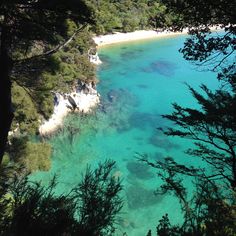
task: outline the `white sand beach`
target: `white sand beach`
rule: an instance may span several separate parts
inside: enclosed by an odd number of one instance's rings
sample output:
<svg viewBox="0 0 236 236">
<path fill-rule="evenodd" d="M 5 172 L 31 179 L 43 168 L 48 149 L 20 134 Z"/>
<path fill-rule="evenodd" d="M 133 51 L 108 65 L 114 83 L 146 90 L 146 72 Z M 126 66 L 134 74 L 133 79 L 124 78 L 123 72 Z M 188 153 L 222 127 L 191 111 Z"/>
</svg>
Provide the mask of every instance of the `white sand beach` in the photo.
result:
<svg viewBox="0 0 236 236">
<path fill-rule="evenodd" d="M 186 29 L 181 32 L 171 32 L 166 30 L 162 31 L 146 30 L 140 30 L 132 32 L 124 33 L 117 32 L 113 34 L 104 35 L 98 36 L 93 37 L 93 39 L 98 46 L 98 47 L 107 45 L 125 42 L 132 41 L 147 39 L 156 38 L 173 36 L 183 34 L 187 34 L 187 29 Z"/>
<path fill-rule="evenodd" d="M 188 33 L 188 29 L 187 28 L 180 32 L 174 32 L 165 30 L 161 31 L 149 30 L 140 30 L 132 32 L 124 33 L 116 32 L 113 34 L 102 35 L 93 37 L 94 42 L 96 43 L 98 47 L 119 43 L 133 41 L 148 39 L 166 37 L 170 37 Z M 215 31 L 219 30 L 219 26 L 212 26 L 214 27 L 210 27 L 211 31 Z"/>
<path fill-rule="evenodd" d="M 76 107 L 75 112 L 88 113 L 92 111 L 92 109 L 98 105 L 100 101 L 100 96 L 95 89 L 89 87 L 89 93 L 82 91 L 84 90 L 78 91 L 76 91 L 66 95 L 57 94 L 57 100 L 58 100 L 54 107 L 54 111 L 50 119 L 45 121 L 40 125 L 39 130 L 40 135 L 45 136 L 46 136 L 54 132 L 63 125 L 63 120 L 66 116 L 69 113 L 73 111 L 72 106 L 68 98 L 70 97 L 73 98 L 74 102 L 76 103 Z"/>
</svg>

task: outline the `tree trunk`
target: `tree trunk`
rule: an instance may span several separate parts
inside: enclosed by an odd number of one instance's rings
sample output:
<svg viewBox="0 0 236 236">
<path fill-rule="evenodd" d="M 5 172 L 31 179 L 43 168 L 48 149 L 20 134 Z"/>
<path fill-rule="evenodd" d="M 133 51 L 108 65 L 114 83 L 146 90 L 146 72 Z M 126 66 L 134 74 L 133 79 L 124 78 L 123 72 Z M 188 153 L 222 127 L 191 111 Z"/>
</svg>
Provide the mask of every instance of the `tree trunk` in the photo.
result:
<svg viewBox="0 0 236 236">
<path fill-rule="evenodd" d="M 13 117 L 13 114 L 11 98 L 11 89 L 10 72 L 12 68 L 12 62 L 9 56 L 8 51 L 9 39 L 5 30 L 3 26 L 1 29 L 1 39 L 0 44 L 1 42 L 0 51 L 0 166 L 1 164 L 5 149 L 7 143 L 8 133 L 10 129 Z"/>
</svg>

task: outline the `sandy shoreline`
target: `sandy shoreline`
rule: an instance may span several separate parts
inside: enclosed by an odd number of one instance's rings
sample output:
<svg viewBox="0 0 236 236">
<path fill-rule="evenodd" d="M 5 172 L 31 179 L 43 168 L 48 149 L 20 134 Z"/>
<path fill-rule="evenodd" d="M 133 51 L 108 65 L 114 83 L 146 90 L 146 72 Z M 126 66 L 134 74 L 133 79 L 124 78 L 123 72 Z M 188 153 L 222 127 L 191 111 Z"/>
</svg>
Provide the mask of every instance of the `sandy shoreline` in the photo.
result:
<svg viewBox="0 0 236 236">
<path fill-rule="evenodd" d="M 171 32 L 166 30 L 158 32 L 153 30 L 141 30 L 132 32 L 124 33 L 117 32 L 113 34 L 104 35 L 98 36 L 93 37 L 93 39 L 97 45 L 99 47 L 113 44 L 125 42 L 142 40 L 147 39 L 157 38 L 166 37 L 175 36 L 183 34 L 187 34 L 187 29 L 186 29 L 181 32 Z"/>
<path fill-rule="evenodd" d="M 116 32 L 113 34 L 102 35 L 93 37 L 94 42 L 96 43 L 98 47 L 100 47 L 118 43 L 134 41 L 157 38 L 168 37 L 176 36 L 184 34 L 188 34 L 188 30 L 187 28 L 180 32 L 173 32 L 165 30 L 164 31 L 144 30 L 140 30 L 132 32 L 124 33 Z M 211 31 L 215 31 L 219 30 L 219 26 L 212 26 L 214 27 L 210 27 Z"/>
</svg>

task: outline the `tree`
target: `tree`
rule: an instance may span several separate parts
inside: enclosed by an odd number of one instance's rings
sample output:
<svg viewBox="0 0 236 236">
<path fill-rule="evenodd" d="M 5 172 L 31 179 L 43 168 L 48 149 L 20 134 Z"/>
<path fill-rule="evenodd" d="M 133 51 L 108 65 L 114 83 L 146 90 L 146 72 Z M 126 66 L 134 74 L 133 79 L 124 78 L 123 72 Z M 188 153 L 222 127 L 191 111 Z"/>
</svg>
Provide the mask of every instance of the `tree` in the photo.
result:
<svg viewBox="0 0 236 236">
<path fill-rule="evenodd" d="M 83 26 L 92 22 L 90 12 L 90 10 L 83 1 L 66 0 L 52 1 L 47 1 L 43 0 L 37 1 L 33 0 L 27 1 L 10 0 L 12 1 L 2 1 L 0 5 L 0 12 L 1 16 L 0 21 L 1 41 L 0 52 L 0 97 L 0 109 L 1 113 L 0 122 L 0 163 L 4 153 L 8 132 L 10 128 L 13 117 L 11 94 L 11 78 L 19 76 L 23 78 L 25 74 L 31 73 L 38 74 L 47 62 L 48 57 L 69 43 L 78 33 Z M 74 22 L 75 27 L 72 34 L 68 34 L 68 20 Z"/>
<path fill-rule="evenodd" d="M 204 69 L 212 70 L 218 72 L 218 79 L 224 82 L 224 86 L 215 91 L 211 91 L 204 85 L 201 86 L 202 92 L 197 92 L 194 88 L 188 87 L 196 101 L 200 105 L 199 109 L 188 108 L 177 104 L 173 104 L 174 110 L 172 114 L 163 116 L 174 123 L 173 128 L 161 129 L 167 136 L 176 136 L 194 141 L 195 147 L 188 150 L 186 152 L 196 158 L 202 159 L 205 163 L 204 167 L 191 165 L 187 166 L 176 162 L 173 158 L 168 157 L 163 161 L 151 162 L 145 156 L 141 157 L 142 161 L 156 169 L 159 177 L 163 180 L 163 184 L 157 189 L 162 193 L 166 193 L 172 191 L 179 200 L 184 216 L 184 223 L 176 226 L 171 225 L 169 221 L 168 216 L 164 216 L 157 227 L 157 235 L 230 235 L 235 235 L 236 229 L 235 221 L 236 215 L 235 213 L 236 203 L 235 193 L 236 189 L 236 141 L 236 122 L 236 100 L 235 87 L 236 83 L 235 62 L 235 36 L 236 32 L 233 2 L 229 1 L 202 1 L 162 0 L 167 6 L 168 12 L 177 16 L 178 21 L 172 21 L 169 30 L 181 30 L 185 27 L 189 27 L 189 32 L 191 37 L 187 39 L 181 51 L 185 59 L 190 61 Z M 189 195 L 188 190 L 183 183 L 185 176 L 192 178 L 195 189 L 194 194 Z M 211 33 L 210 27 L 216 24 L 225 31 L 221 33 Z"/>
<path fill-rule="evenodd" d="M 113 161 L 109 160 L 102 164 L 99 164 L 98 168 L 93 171 L 88 168 L 80 184 L 74 187 L 69 193 L 55 194 L 56 178 L 53 179 L 47 188 L 38 183 L 29 181 L 27 177 L 17 178 L 13 178 L 7 189 L 7 191 L 0 202 L 0 231 L 1 235 L 53 235 L 57 236 L 62 235 L 82 235 L 95 236 L 110 235 L 114 230 L 114 225 L 116 216 L 122 208 L 122 201 L 119 195 L 122 188 L 120 180 L 112 176 L 115 165 Z"/>
<path fill-rule="evenodd" d="M 205 96 L 190 87 L 189 88 L 194 98 L 201 108 L 199 109 L 185 108 L 177 104 L 173 104 L 174 112 L 170 115 L 164 115 L 163 117 L 169 119 L 174 123 L 176 128 L 170 128 L 164 131 L 165 134 L 171 136 L 177 136 L 190 139 L 194 141 L 196 149 L 188 149 L 188 154 L 199 157 L 207 163 L 212 169 L 207 172 L 201 168 L 195 171 L 196 176 L 210 180 L 219 179 L 226 181 L 232 189 L 236 188 L 236 124 L 236 115 L 234 111 L 236 110 L 235 77 L 235 63 L 232 57 L 235 52 L 235 36 L 236 32 L 234 15 L 233 11 L 230 7 L 232 3 L 227 1 L 223 2 L 200 1 L 197 5 L 192 1 L 169 1 L 164 1 L 170 9 L 168 10 L 180 15 L 183 21 L 173 25 L 173 30 L 182 29 L 185 27 L 190 27 L 190 31 L 191 38 L 187 39 L 184 46 L 181 50 L 185 59 L 194 62 L 199 66 L 208 65 L 208 69 L 218 71 L 218 79 L 224 79 L 227 86 L 215 91 L 211 91 L 204 85 L 200 86 L 205 94 Z M 219 24 L 221 28 L 225 30 L 225 33 L 213 35 L 209 27 L 215 24 Z M 214 66 L 209 68 L 209 63 Z M 192 10 L 196 10 L 195 14 Z M 208 15 L 205 11 L 209 11 Z"/>
<path fill-rule="evenodd" d="M 167 26 L 171 25 L 173 21 L 177 21 L 176 16 L 170 12 L 167 12 L 166 6 L 160 2 L 154 1 L 150 1 L 148 5 L 149 5 L 148 15 L 149 17 L 149 24 L 156 30 L 165 28 Z"/>
<path fill-rule="evenodd" d="M 15 112 L 14 113 L 14 118 L 15 118 L 12 124 L 12 129 L 15 130 L 20 129 L 22 133 L 25 133 L 34 134 L 39 125 L 39 118 L 35 104 L 33 103 L 31 99 L 28 99 L 28 94 L 23 87 L 20 86 L 13 82 L 12 87 L 12 106 Z"/>
<path fill-rule="evenodd" d="M 13 137 L 10 139 L 11 143 L 7 149 L 10 159 L 16 165 L 23 166 L 25 170 L 26 173 L 31 173 L 38 170 L 43 171 L 47 171 L 50 169 L 51 165 L 51 152 L 52 152 L 50 144 L 43 142 L 41 142 L 35 143 L 29 140 L 27 136 L 24 136 L 20 137 Z"/>
<path fill-rule="evenodd" d="M 162 116 L 172 121 L 179 128 L 170 128 L 163 132 L 167 135 L 172 136 L 177 136 L 193 140 L 196 147 L 196 149 L 191 149 L 187 150 L 187 153 L 195 157 L 199 157 L 207 163 L 212 168 L 211 171 L 207 171 L 202 168 L 198 169 L 198 177 L 212 180 L 217 179 L 224 179 L 232 189 L 236 188 L 236 129 L 236 117 L 235 113 L 236 105 L 236 99 L 234 95 L 227 91 L 219 90 L 212 92 L 203 85 L 202 88 L 206 96 L 202 95 L 192 88 L 190 89 L 197 103 L 201 106 L 200 109 L 184 108 L 174 103 L 174 112 L 170 115 Z"/>
<path fill-rule="evenodd" d="M 223 1 L 219 0 L 213 1 L 208 1 L 200 0 L 197 5 L 195 0 L 162 0 L 162 3 L 168 7 L 168 11 L 180 16 L 184 20 L 177 22 L 173 22 L 172 28 L 179 29 L 184 27 L 188 27 L 192 28 L 193 27 L 210 26 L 218 24 L 222 25 L 224 27 L 229 27 L 235 23 L 234 8 L 234 2 L 229 0 Z"/>
<path fill-rule="evenodd" d="M 157 188 L 156 193 L 161 194 L 173 193 L 178 198 L 183 215 L 184 221 L 181 225 L 172 225 L 169 220 L 168 215 L 163 216 L 157 227 L 157 236 L 193 236 L 197 235 L 201 236 L 208 235 L 222 235 L 233 236 L 236 231 L 236 226 L 235 222 L 236 216 L 236 200 L 235 191 L 232 189 L 226 189 L 222 183 L 220 184 L 215 181 L 198 175 L 198 170 L 193 167 L 189 167 L 176 163 L 170 156 L 163 161 L 150 162 L 145 156 L 141 156 L 140 160 L 153 168 L 157 171 L 157 175 L 162 179 L 163 183 Z M 191 176 L 193 179 L 193 184 L 195 188 L 193 193 L 190 193 L 183 183 L 186 176 Z M 203 170 L 202 174 L 205 174 Z"/>
<path fill-rule="evenodd" d="M 167 7 L 167 12 L 174 14 L 176 17 L 177 21 L 172 21 L 168 28 L 171 30 L 181 30 L 184 28 L 188 27 L 191 37 L 185 41 L 184 48 L 180 50 L 183 54 L 184 58 L 195 63 L 199 66 L 204 66 L 208 69 L 218 72 L 218 78 L 225 81 L 231 85 L 234 92 L 235 92 L 236 75 L 235 73 L 236 69 L 235 58 L 235 42 L 236 28 L 235 24 L 236 22 L 234 8 L 235 3 L 229 0 L 223 1 L 219 0 L 213 1 L 207 1 L 201 0 L 196 3 L 194 0 L 189 0 L 185 1 L 181 0 L 173 1 L 175 0 L 164 0 L 162 1 Z M 226 33 L 219 34 L 215 34 L 210 31 L 210 26 L 216 26 L 224 31 Z"/>
</svg>

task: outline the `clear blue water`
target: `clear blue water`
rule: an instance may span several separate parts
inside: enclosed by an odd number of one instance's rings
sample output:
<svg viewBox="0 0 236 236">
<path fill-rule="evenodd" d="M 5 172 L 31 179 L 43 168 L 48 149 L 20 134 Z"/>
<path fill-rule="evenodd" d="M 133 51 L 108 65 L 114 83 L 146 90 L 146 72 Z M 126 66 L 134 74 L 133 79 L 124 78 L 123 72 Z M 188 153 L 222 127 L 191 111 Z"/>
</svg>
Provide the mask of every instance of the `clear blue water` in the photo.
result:
<svg viewBox="0 0 236 236">
<path fill-rule="evenodd" d="M 97 75 L 100 81 L 97 89 L 101 95 L 101 106 L 92 114 L 83 118 L 77 114 L 69 116 L 65 122 L 65 128 L 55 136 L 50 139 L 54 149 L 53 155 L 52 168 L 49 172 L 39 172 L 34 174 L 32 178 L 41 181 L 46 185 L 55 173 L 58 177 L 59 183 L 57 192 L 66 192 L 79 182 L 87 164 L 96 167 L 97 163 L 107 159 L 116 160 L 117 166 L 114 174 L 121 177 L 124 188 L 123 193 L 124 207 L 117 220 L 117 235 L 121 235 L 125 232 L 130 236 L 145 236 L 149 228 L 154 232 L 159 219 L 167 212 L 172 223 L 181 222 L 180 207 L 177 200 L 171 195 L 155 196 L 154 192 L 160 182 L 153 170 L 138 162 L 136 158 L 138 154 L 146 154 L 153 161 L 162 159 L 167 156 L 171 156 L 182 163 L 201 164 L 191 157 L 186 157 L 183 151 L 192 146 L 190 141 L 166 137 L 155 128 L 160 127 L 173 126 L 160 115 L 172 112 L 171 103 L 176 102 L 185 106 L 196 107 L 198 106 L 193 99 L 185 83 L 187 83 L 197 89 L 202 82 L 213 89 L 217 88 L 218 82 L 214 73 L 197 71 L 195 67 L 184 60 L 178 50 L 183 44 L 185 36 L 125 43 L 105 47 L 98 50 L 103 63 L 98 69 Z M 188 187 L 191 193 L 191 181 L 185 180 Z M 75 128 L 74 134 L 70 131 L 70 127 Z"/>
</svg>

